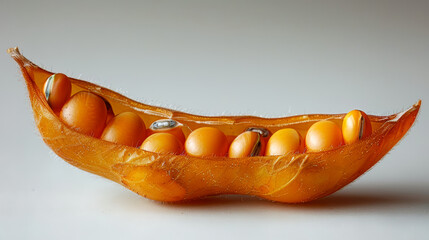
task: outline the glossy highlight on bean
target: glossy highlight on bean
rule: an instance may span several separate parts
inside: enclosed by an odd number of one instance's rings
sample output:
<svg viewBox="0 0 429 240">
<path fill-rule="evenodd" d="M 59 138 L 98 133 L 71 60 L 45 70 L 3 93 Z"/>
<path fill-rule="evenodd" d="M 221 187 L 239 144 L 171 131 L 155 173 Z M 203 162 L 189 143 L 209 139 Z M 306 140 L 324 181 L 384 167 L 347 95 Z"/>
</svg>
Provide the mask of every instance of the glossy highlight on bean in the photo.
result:
<svg viewBox="0 0 429 240">
<path fill-rule="evenodd" d="M 177 137 L 178 140 L 182 142 L 182 144 L 184 144 L 186 139 L 184 134 L 181 128 L 181 124 L 174 120 L 170 119 L 159 119 L 161 120 L 154 121 L 150 126 L 148 130 L 148 135 L 151 135 L 155 133 L 168 133 L 172 134 Z"/>
<path fill-rule="evenodd" d="M 228 140 L 223 155 L 207 157 L 182 154 L 166 154 L 150 152 L 137 148 L 102 140 L 90 134 L 85 134 L 70 126 L 55 114 L 43 93 L 43 85 L 52 73 L 42 69 L 25 58 L 15 47 L 7 51 L 20 67 L 27 86 L 36 124 L 45 143 L 59 156 L 69 163 L 81 169 L 104 177 L 120 184 L 146 198 L 166 202 L 184 201 L 212 195 L 227 194 L 243 194 L 256 196 L 270 200 L 287 203 L 296 203 L 312 201 L 334 193 L 354 180 L 376 164 L 408 131 L 414 122 L 421 105 L 421 100 L 407 110 L 399 113 L 387 116 L 367 115 L 372 127 L 372 133 L 356 142 L 338 146 L 329 150 L 303 152 L 277 156 L 260 156 L 233 158 L 227 158 Z M 68 77 L 72 85 L 72 95 L 81 92 L 89 92 L 107 100 L 118 113 L 129 111 L 135 111 L 147 125 L 162 119 L 171 119 L 183 125 L 184 135 L 189 137 L 200 128 L 213 128 L 228 136 L 237 136 L 254 126 L 260 126 L 274 133 L 283 128 L 294 128 L 301 136 L 305 136 L 313 124 L 329 120 L 340 127 L 346 114 L 313 114 L 270 119 L 250 116 L 225 116 L 213 117 L 199 116 L 137 102 L 108 89 L 85 81 Z"/>
</svg>

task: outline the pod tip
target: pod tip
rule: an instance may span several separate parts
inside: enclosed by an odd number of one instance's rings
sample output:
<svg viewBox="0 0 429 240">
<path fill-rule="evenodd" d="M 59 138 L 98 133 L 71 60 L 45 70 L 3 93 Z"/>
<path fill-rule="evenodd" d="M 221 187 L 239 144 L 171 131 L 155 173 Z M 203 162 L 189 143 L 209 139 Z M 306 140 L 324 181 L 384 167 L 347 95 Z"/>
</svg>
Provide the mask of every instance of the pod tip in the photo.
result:
<svg viewBox="0 0 429 240">
<path fill-rule="evenodd" d="M 20 54 L 18 47 L 13 47 L 15 48 L 11 48 L 7 49 L 7 53 L 11 55 L 14 54 Z"/>
<path fill-rule="evenodd" d="M 420 98 L 415 105 L 414 103 L 415 108 L 416 107 L 420 107 L 421 105 L 422 100 Z"/>
<path fill-rule="evenodd" d="M 410 112 L 418 110 L 416 111 L 418 112 L 421 106 L 421 102 L 422 102 L 420 98 L 416 103 L 411 106 L 408 110 L 407 110 L 403 112 Z"/>
</svg>

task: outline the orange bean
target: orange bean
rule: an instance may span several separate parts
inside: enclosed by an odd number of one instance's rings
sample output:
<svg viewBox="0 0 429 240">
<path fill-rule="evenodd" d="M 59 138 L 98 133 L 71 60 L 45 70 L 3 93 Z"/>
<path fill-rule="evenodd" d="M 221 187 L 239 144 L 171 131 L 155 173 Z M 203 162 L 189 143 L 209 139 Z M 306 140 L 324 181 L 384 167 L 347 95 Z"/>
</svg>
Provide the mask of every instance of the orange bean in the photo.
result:
<svg viewBox="0 0 429 240">
<path fill-rule="evenodd" d="M 43 88 L 43 92 L 48 103 L 54 112 L 59 112 L 63 106 L 67 101 L 70 97 L 71 93 L 71 83 L 69 79 L 66 75 L 59 73 L 51 75 L 46 81 Z"/>
<path fill-rule="evenodd" d="M 372 128 L 371 123 L 367 115 L 363 111 L 357 110 L 352 110 L 344 117 L 342 127 L 342 131 L 344 140 L 346 144 L 350 144 L 362 139 L 366 138 L 372 134 Z"/>
<path fill-rule="evenodd" d="M 95 94 L 86 91 L 82 91 L 75 94 L 65 103 L 60 113 L 60 118 L 69 126 L 79 132 L 88 135 L 95 137 L 99 137 L 102 133 L 106 123 L 107 111 L 105 103 L 102 98 Z"/>
<path fill-rule="evenodd" d="M 262 155 L 261 153 L 262 143 L 261 145 L 262 138 L 260 134 L 256 132 L 250 131 L 245 131 L 236 137 L 232 142 L 229 149 L 228 156 L 231 158 L 237 158 L 253 156 L 258 156 Z"/>
<path fill-rule="evenodd" d="M 180 154 L 184 152 L 184 148 L 182 143 L 177 139 L 177 137 L 172 134 L 168 133 L 155 133 L 147 137 L 143 143 L 140 148 L 146 151 L 161 153 L 166 154 Z"/>
<path fill-rule="evenodd" d="M 307 150 L 311 152 L 323 151 L 330 150 L 342 145 L 343 141 L 341 130 L 334 122 L 328 120 L 324 120 L 315 123 L 310 127 L 307 133 L 306 138 L 306 142 Z"/>
<path fill-rule="evenodd" d="M 142 143 L 145 138 L 146 134 L 146 130 L 145 125 L 141 118 L 136 114 L 132 112 L 122 112 L 110 120 L 108 124 L 101 135 L 101 139 L 112 142 L 121 144 L 135 147 L 139 147 Z"/>
<path fill-rule="evenodd" d="M 228 150 L 228 142 L 226 137 L 224 133 L 216 128 L 212 127 L 202 127 L 195 130 L 190 134 L 186 140 L 185 145 L 185 149 L 188 155 L 199 157 L 225 156 Z"/>
<path fill-rule="evenodd" d="M 293 153 L 304 152 L 305 147 L 304 142 L 301 136 L 295 129 L 289 128 L 285 128 L 277 131 L 272 135 L 267 144 L 265 156 L 269 156 L 286 155 L 286 154 Z"/>
</svg>

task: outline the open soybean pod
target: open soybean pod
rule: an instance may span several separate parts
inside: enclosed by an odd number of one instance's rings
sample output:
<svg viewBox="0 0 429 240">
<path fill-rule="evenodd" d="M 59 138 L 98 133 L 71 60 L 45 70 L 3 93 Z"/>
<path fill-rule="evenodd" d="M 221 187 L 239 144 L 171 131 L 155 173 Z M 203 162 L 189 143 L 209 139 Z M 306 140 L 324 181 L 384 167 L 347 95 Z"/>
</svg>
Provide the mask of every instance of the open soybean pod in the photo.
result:
<svg viewBox="0 0 429 240">
<path fill-rule="evenodd" d="M 280 156 L 261 156 L 238 158 L 217 157 L 203 158 L 181 155 L 159 154 L 105 141 L 76 132 L 61 121 L 50 108 L 42 92 L 44 82 L 52 73 L 40 68 L 21 55 L 17 48 L 7 50 L 20 66 L 27 86 L 36 124 L 45 143 L 59 156 L 69 163 L 84 170 L 104 177 L 121 184 L 144 197 L 161 201 L 178 201 L 219 194 L 240 194 L 253 195 L 276 201 L 289 203 L 306 202 L 326 196 L 340 189 L 360 176 L 375 164 L 400 140 L 413 124 L 421 105 L 420 101 L 404 112 L 387 116 L 368 116 L 373 130 L 371 135 L 357 142 L 324 152 L 296 153 Z M 210 126 L 218 129 L 229 136 L 236 136 L 250 127 L 259 126 L 274 132 L 283 128 L 292 128 L 297 130 L 301 136 L 305 136 L 310 126 L 317 121 L 329 119 L 340 126 L 345 114 L 332 115 L 316 114 L 271 119 L 248 116 L 231 116 L 211 117 L 199 116 L 173 110 L 148 105 L 134 101 L 110 90 L 85 81 L 70 78 L 72 85 L 72 93 L 79 91 L 89 91 L 97 94 L 110 102 L 115 113 L 133 110 L 142 118 L 147 126 L 158 119 L 172 119 L 182 124 L 185 135 L 198 128 Z"/>
</svg>

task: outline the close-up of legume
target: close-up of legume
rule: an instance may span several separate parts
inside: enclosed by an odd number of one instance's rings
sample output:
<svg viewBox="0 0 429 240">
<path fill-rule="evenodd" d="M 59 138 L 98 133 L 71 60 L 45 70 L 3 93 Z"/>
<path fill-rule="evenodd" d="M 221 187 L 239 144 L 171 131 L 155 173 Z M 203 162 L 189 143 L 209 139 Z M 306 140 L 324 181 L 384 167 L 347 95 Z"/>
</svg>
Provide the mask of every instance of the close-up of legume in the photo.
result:
<svg viewBox="0 0 429 240">
<path fill-rule="evenodd" d="M 353 110 L 346 114 L 314 114 L 275 118 L 264 118 L 252 116 L 201 116 L 137 102 L 106 88 L 59 73 L 48 72 L 26 59 L 15 47 L 7 51 L 20 66 L 27 86 L 36 124 L 46 144 L 59 156 L 69 163 L 79 168 L 114 181 L 143 196 L 155 200 L 170 202 L 194 199 L 210 195 L 231 194 L 252 195 L 279 202 L 295 203 L 311 201 L 328 195 L 342 188 L 371 168 L 403 137 L 413 124 L 421 105 L 421 100 L 405 111 L 388 116 L 367 115 L 361 110 Z"/>
<path fill-rule="evenodd" d="M 128 146 L 137 147 L 147 151 L 170 154 L 185 154 L 202 157 L 227 156 L 231 158 L 262 156 L 278 156 L 292 153 L 317 152 L 329 150 L 339 147 L 344 143 L 349 144 L 353 143 L 369 136 L 372 132 L 371 123 L 365 113 L 359 110 L 350 111 L 344 118 L 342 128 L 332 121 L 324 120 L 314 123 L 307 131 L 305 141 L 295 129 L 291 128 L 280 129 L 271 136 L 264 131 L 268 130 L 255 127 L 251 128 L 236 136 L 232 136 L 233 140 L 228 146 L 228 139 L 221 130 L 211 127 L 196 129 L 186 137 L 181 129 L 183 125 L 172 119 L 162 119 L 152 122 L 150 126 L 146 131 L 144 121 L 134 112 L 123 112 L 115 115 L 109 102 L 103 98 L 89 92 L 78 92 L 70 98 L 71 84 L 66 75 L 59 73 L 49 77 L 44 84 L 44 90 L 47 101 L 54 111 L 61 111 L 60 117 L 66 124 L 80 132 L 95 137 L 99 137 L 104 140 Z"/>
</svg>

